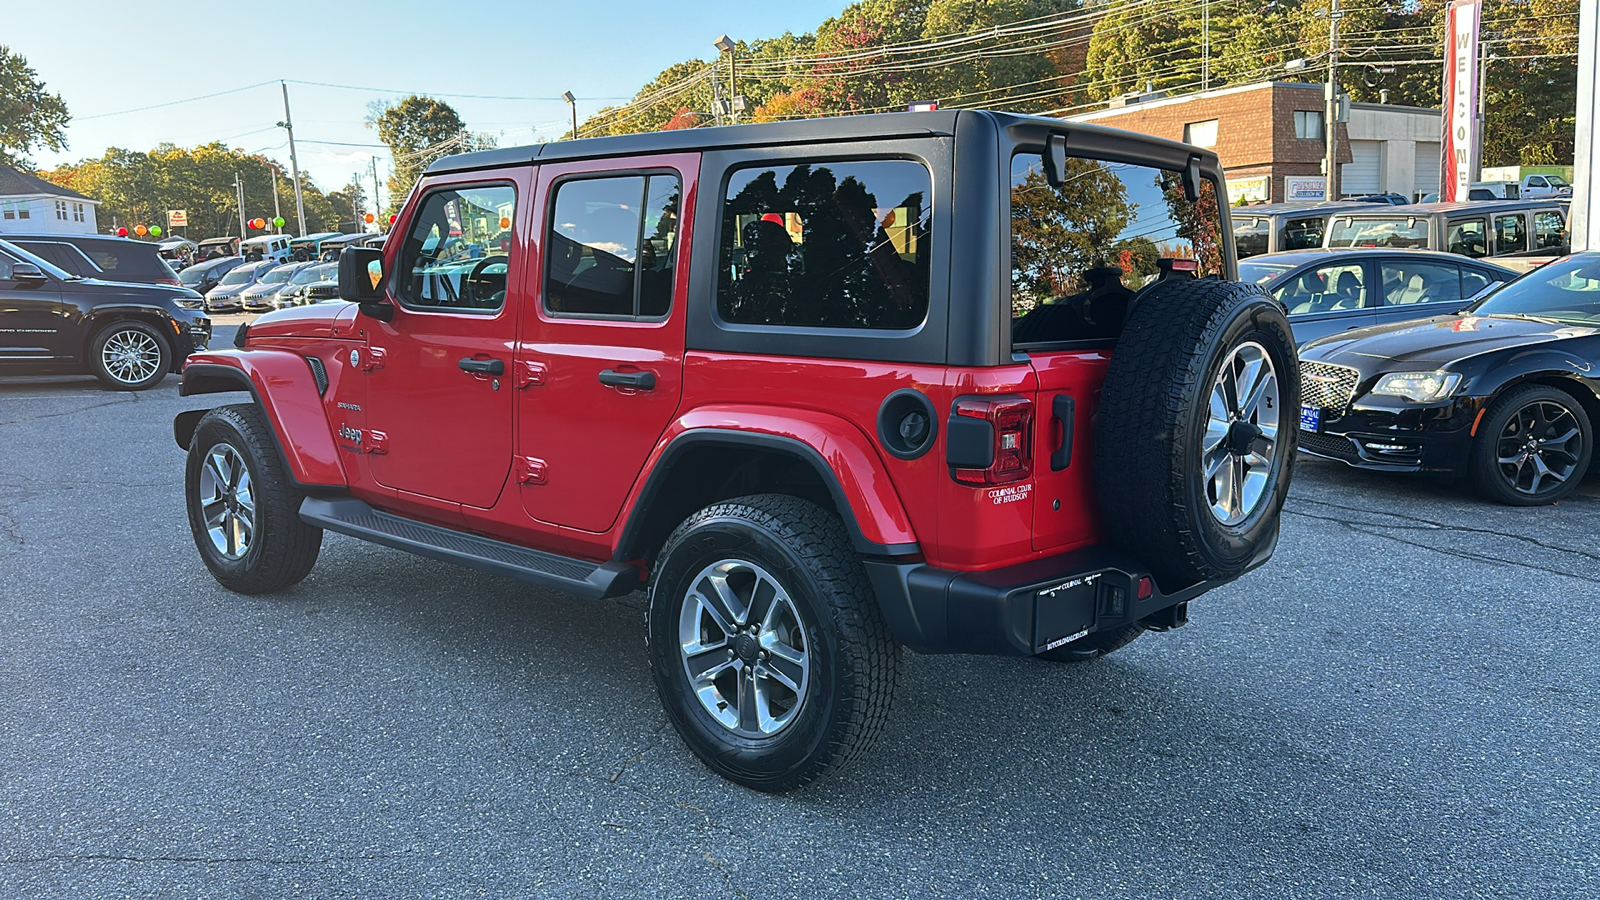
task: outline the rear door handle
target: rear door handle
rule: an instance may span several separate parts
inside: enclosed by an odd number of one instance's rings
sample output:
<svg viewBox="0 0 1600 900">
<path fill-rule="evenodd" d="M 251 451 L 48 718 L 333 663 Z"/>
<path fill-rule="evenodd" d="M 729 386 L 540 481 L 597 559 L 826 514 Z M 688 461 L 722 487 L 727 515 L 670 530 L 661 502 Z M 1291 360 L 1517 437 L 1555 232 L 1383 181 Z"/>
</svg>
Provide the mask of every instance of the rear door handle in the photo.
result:
<svg viewBox="0 0 1600 900">
<path fill-rule="evenodd" d="M 622 387 L 648 391 L 653 390 L 656 384 L 656 378 L 654 373 L 649 371 L 631 372 L 620 372 L 610 368 L 599 373 L 599 381 L 603 384 L 615 387 Z"/>
<path fill-rule="evenodd" d="M 1061 445 L 1050 457 L 1051 471 L 1060 471 L 1069 467 L 1071 459 L 1074 439 L 1075 399 L 1067 394 L 1056 394 L 1052 401 L 1052 417 L 1062 423 L 1063 436 Z"/>
<path fill-rule="evenodd" d="M 498 376 L 503 375 L 505 368 L 504 360 L 493 359 L 481 360 L 468 357 L 459 359 L 458 366 L 463 371 L 475 374 Z"/>
</svg>

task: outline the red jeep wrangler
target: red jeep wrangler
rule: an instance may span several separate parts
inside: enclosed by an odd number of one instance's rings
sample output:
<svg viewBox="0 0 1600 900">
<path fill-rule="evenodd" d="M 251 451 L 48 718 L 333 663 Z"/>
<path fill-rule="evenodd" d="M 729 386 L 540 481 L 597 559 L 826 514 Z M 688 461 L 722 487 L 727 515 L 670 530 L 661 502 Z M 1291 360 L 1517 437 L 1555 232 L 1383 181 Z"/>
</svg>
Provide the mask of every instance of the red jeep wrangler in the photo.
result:
<svg viewBox="0 0 1600 900">
<path fill-rule="evenodd" d="M 1185 621 L 1187 602 L 1269 558 L 1290 479 L 1298 398 L 1295 346 L 1282 310 L 1260 289 L 1237 282 L 1217 159 L 1204 149 L 1101 128 L 985 111 L 941 111 L 606 137 L 466 154 L 436 161 L 412 193 L 384 250 L 344 250 L 338 300 L 269 314 L 237 333 L 236 348 L 191 357 L 181 393 L 250 392 L 250 402 L 179 415 L 174 436 L 188 452 L 186 502 L 196 546 L 219 582 L 244 594 L 286 589 L 309 573 L 325 529 L 596 599 L 649 587 L 647 639 L 654 682 L 684 741 L 717 773 L 761 791 L 791 790 L 865 752 L 885 725 L 902 649 L 1086 660 Z"/>
</svg>

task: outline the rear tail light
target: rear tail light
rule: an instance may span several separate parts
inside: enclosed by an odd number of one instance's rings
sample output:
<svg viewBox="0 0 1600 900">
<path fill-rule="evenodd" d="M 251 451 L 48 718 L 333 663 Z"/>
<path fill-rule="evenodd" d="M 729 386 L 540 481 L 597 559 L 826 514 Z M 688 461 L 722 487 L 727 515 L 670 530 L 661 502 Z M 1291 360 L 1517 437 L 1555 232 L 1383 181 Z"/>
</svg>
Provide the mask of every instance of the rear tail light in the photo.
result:
<svg viewBox="0 0 1600 900">
<path fill-rule="evenodd" d="M 1030 399 L 1014 396 L 961 398 L 955 402 L 949 430 L 950 462 L 953 476 L 957 482 L 978 485 L 1004 484 L 1027 479 L 1031 474 L 1031 454 L 1034 405 Z"/>
<path fill-rule="evenodd" d="M 162 284 L 167 284 L 177 286 L 182 286 L 182 282 L 176 278 L 157 278 L 155 282 Z"/>
</svg>

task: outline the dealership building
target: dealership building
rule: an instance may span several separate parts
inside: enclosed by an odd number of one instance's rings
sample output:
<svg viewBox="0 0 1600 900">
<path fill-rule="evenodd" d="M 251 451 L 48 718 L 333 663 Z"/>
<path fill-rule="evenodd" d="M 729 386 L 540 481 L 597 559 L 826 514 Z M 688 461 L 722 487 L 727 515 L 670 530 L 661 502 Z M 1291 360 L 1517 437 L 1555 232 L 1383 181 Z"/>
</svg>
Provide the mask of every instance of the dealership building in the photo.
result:
<svg viewBox="0 0 1600 900">
<path fill-rule="evenodd" d="M 1105 109 L 1072 116 L 1072 120 L 1134 131 L 1214 149 L 1225 169 L 1230 202 L 1322 201 L 1325 186 L 1320 167 L 1325 154 L 1324 89 L 1320 84 L 1264 82 L 1171 97 L 1158 93 L 1118 97 Z M 1336 125 L 1340 196 L 1396 192 L 1413 199 L 1439 190 L 1441 121 L 1439 110 L 1378 103 L 1352 103 L 1348 122 Z"/>
</svg>

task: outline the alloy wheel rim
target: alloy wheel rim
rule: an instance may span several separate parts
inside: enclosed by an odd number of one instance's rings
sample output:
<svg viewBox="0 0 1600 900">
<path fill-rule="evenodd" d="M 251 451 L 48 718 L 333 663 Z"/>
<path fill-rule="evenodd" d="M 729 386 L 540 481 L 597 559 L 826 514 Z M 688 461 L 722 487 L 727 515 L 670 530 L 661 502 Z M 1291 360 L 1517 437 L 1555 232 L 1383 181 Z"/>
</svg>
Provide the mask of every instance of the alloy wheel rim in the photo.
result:
<svg viewBox="0 0 1600 900">
<path fill-rule="evenodd" d="M 1202 447 L 1202 469 L 1204 473 L 1207 503 L 1213 516 L 1223 525 L 1236 526 L 1251 517 L 1266 496 L 1278 447 L 1280 403 L 1278 377 L 1270 355 L 1260 343 L 1247 342 L 1233 349 L 1221 366 L 1209 392 L 1207 421 Z"/>
<path fill-rule="evenodd" d="M 1577 468 L 1582 449 L 1582 436 L 1577 420 L 1570 409 L 1557 402 L 1538 400 L 1519 408 L 1508 420 L 1497 440 L 1497 463 L 1502 476 L 1515 492 L 1530 496 L 1553 492 L 1569 481 Z"/>
<path fill-rule="evenodd" d="M 149 379 L 160 369 L 161 349 L 155 338 L 144 331 L 130 328 L 116 332 L 106 341 L 102 349 L 102 361 L 105 369 L 117 381 L 128 384 L 134 384 Z"/>
<path fill-rule="evenodd" d="M 746 738 L 769 738 L 788 728 L 804 705 L 810 670 L 810 646 L 795 604 L 781 584 L 759 565 L 740 559 L 725 559 L 704 567 L 689 583 L 679 617 L 680 658 L 691 689 L 701 706 L 725 729 Z"/>
<path fill-rule="evenodd" d="M 255 534 L 256 504 L 248 468 L 241 454 L 230 444 L 218 443 L 207 450 L 201 467 L 199 493 L 202 516 L 213 548 L 223 557 L 230 560 L 242 559 L 249 551 Z"/>
</svg>

